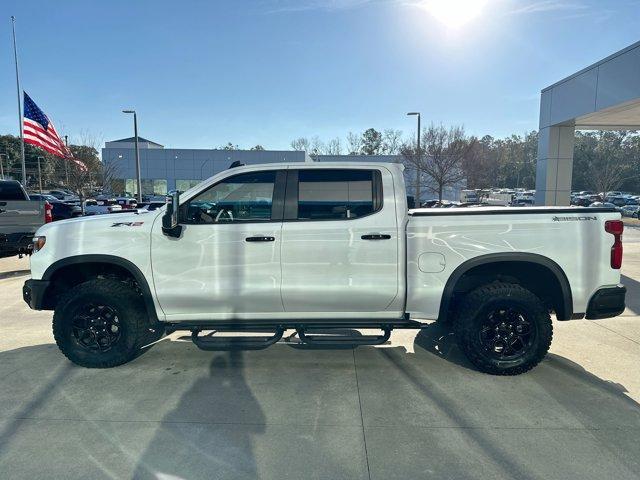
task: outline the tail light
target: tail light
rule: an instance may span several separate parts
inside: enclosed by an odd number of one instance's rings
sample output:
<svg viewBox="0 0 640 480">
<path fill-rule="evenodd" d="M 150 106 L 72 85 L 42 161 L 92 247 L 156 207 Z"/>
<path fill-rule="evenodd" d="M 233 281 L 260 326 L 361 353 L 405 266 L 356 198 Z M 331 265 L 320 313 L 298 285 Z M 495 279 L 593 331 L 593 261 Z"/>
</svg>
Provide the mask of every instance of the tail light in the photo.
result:
<svg viewBox="0 0 640 480">
<path fill-rule="evenodd" d="M 44 207 L 44 213 L 45 211 L 44 219 L 45 223 L 50 223 L 53 221 L 53 217 L 52 213 L 53 207 L 49 202 L 45 202 Z"/>
<path fill-rule="evenodd" d="M 610 266 L 614 269 L 620 269 L 622 264 L 623 250 L 622 239 L 622 235 L 624 227 L 622 220 L 610 220 L 605 222 L 605 231 L 610 234 L 614 235 L 614 243 L 611 249 Z"/>
</svg>

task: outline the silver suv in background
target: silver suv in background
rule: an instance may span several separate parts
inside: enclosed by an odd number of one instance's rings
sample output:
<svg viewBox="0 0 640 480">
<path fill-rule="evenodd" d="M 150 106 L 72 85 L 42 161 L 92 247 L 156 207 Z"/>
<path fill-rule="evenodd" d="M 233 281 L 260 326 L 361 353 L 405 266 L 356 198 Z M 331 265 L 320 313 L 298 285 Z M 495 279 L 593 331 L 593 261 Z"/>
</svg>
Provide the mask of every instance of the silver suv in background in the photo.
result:
<svg viewBox="0 0 640 480">
<path fill-rule="evenodd" d="M 53 221 L 52 205 L 44 200 L 32 201 L 20 183 L 13 180 L 0 180 L 0 258 L 7 257 L 29 252 L 32 244 L 32 239 L 37 229 L 44 224 Z"/>
</svg>

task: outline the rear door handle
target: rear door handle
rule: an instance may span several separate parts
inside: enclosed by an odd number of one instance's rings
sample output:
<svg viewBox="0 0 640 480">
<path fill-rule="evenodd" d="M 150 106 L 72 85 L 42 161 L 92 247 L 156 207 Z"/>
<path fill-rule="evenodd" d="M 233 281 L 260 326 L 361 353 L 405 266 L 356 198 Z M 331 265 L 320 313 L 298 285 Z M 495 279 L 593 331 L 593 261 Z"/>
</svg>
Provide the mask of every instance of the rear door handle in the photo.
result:
<svg viewBox="0 0 640 480">
<path fill-rule="evenodd" d="M 275 241 L 275 237 L 267 236 L 254 236 L 250 237 L 247 237 L 245 240 L 248 242 L 271 242 Z"/>
<path fill-rule="evenodd" d="M 382 240 L 391 239 L 391 235 L 385 234 L 366 234 L 361 236 L 361 239 L 366 240 Z"/>
</svg>

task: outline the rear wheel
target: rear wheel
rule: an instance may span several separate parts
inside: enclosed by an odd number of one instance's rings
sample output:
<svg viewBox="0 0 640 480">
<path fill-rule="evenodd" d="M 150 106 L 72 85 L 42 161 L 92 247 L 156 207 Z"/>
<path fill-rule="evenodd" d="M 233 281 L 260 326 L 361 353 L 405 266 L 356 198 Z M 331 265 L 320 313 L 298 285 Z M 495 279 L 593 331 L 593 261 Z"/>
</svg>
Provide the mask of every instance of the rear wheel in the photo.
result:
<svg viewBox="0 0 640 480">
<path fill-rule="evenodd" d="M 476 289 L 466 295 L 454 320 L 454 330 L 458 344 L 470 361 L 480 370 L 487 373 L 499 375 L 515 375 L 526 372 L 538 364 L 545 356 L 550 346 L 552 338 L 552 326 L 551 319 L 542 301 L 531 292 L 516 284 L 502 283 L 496 282 Z"/>
<path fill-rule="evenodd" d="M 56 307 L 53 319 L 53 331 L 55 340 L 62 353 L 71 361 L 81 366 L 91 368 L 107 368 L 123 364 L 136 357 L 148 336 L 148 316 L 141 297 L 130 285 L 116 280 L 96 279 L 77 285 L 61 298 Z"/>
</svg>

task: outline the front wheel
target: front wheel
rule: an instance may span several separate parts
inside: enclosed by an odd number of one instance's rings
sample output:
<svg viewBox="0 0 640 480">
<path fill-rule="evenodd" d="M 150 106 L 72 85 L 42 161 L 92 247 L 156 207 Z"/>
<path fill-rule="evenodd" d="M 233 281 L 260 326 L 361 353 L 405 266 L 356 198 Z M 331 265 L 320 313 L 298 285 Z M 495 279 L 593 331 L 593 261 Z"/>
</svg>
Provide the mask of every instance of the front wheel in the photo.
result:
<svg viewBox="0 0 640 480">
<path fill-rule="evenodd" d="M 453 325 L 458 345 L 473 364 L 483 372 L 498 375 L 515 375 L 523 373 L 533 368 L 544 358 L 550 346 L 552 338 L 552 325 L 550 316 L 543 303 L 536 295 L 517 284 L 495 282 L 478 288 L 467 294 L 464 298 Z"/>
<path fill-rule="evenodd" d="M 121 365 L 135 358 L 139 353 L 147 331 L 148 322 L 147 313 L 140 295 L 126 283 L 115 280 L 95 279 L 75 286 L 62 297 L 55 308 L 53 320 L 53 331 L 55 340 L 62 353 L 75 364 L 90 368 L 106 368 Z"/>
</svg>

